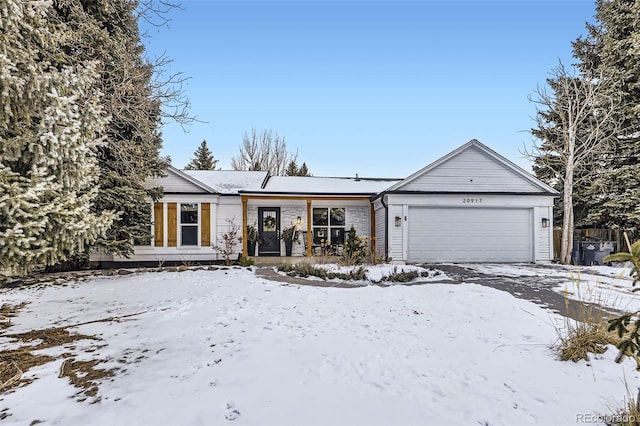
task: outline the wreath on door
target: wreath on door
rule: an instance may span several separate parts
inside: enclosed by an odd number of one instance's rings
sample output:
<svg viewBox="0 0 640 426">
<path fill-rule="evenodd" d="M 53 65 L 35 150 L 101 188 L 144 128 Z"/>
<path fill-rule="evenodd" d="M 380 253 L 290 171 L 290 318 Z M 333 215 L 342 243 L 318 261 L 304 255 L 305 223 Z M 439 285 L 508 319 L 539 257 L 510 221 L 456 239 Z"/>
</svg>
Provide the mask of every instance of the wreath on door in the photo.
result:
<svg viewBox="0 0 640 426">
<path fill-rule="evenodd" d="M 276 225 L 276 221 L 275 217 L 270 216 L 263 218 L 263 226 L 264 230 L 270 230 L 275 229 Z"/>
</svg>

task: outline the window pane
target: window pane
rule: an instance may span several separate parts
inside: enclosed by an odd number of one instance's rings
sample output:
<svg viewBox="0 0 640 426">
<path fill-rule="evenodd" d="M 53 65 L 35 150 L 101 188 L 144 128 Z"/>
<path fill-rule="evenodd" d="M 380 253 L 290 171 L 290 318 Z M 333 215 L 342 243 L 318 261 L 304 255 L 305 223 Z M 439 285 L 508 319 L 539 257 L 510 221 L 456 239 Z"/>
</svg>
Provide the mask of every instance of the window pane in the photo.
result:
<svg viewBox="0 0 640 426">
<path fill-rule="evenodd" d="M 324 226 L 328 225 L 328 209 L 326 208 L 313 208 L 313 225 L 316 226 Z"/>
<path fill-rule="evenodd" d="M 344 226 L 345 224 L 345 209 L 343 208 L 332 208 L 331 211 L 331 220 L 330 224 L 333 226 Z"/>
<path fill-rule="evenodd" d="M 331 231 L 331 243 L 334 244 L 344 244 L 344 228 L 332 228 Z"/>
<path fill-rule="evenodd" d="M 198 226 L 182 226 L 182 245 L 198 245 Z"/>
<path fill-rule="evenodd" d="M 181 224 L 198 224 L 198 205 L 195 203 L 189 203 L 187 204 L 181 204 Z"/>
<path fill-rule="evenodd" d="M 314 228 L 313 231 L 313 243 L 315 244 L 319 244 L 324 241 L 328 240 L 328 233 L 327 228 Z"/>
<path fill-rule="evenodd" d="M 263 210 L 262 213 L 263 217 L 262 218 L 262 232 L 277 232 L 277 223 L 276 212 L 271 210 Z"/>
</svg>

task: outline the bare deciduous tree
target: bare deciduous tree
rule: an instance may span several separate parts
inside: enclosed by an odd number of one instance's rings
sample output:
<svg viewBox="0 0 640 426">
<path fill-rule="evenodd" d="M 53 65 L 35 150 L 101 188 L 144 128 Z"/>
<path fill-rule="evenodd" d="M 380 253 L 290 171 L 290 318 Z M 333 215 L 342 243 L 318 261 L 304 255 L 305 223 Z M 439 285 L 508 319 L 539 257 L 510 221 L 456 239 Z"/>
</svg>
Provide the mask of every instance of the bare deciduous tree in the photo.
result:
<svg viewBox="0 0 640 426">
<path fill-rule="evenodd" d="M 298 156 L 297 151 L 291 154 L 287 149 L 285 138 L 273 133 L 272 129 L 264 130 L 259 134 L 254 127 L 250 135 L 246 133 L 243 138 L 243 142 L 240 146 L 240 151 L 238 156 L 232 158 L 231 163 L 232 170 L 257 170 L 268 171 L 273 175 L 284 175 L 288 164 L 292 161 L 296 161 Z"/>
<path fill-rule="evenodd" d="M 524 152 L 526 156 L 534 160 L 539 168 L 545 168 L 550 179 L 562 184 L 563 216 L 560 262 L 564 264 L 570 263 L 573 245 L 574 216 L 573 211 L 573 186 L 591 177 L 598 159 L 606 153 L 609 146 L 615 139 L 617 127 L 614 118 L 620 106 L 619 100 L 603 93 L 602 78 L 588 79 L 570 72 L 560 63 L 550 72 L 551 76 L 547 81 L 547 86 L 537 88 L 530 100 L 537 105 L 536 123 L 538 127 L 531 132 L 540 142 Z"/>
</svg>

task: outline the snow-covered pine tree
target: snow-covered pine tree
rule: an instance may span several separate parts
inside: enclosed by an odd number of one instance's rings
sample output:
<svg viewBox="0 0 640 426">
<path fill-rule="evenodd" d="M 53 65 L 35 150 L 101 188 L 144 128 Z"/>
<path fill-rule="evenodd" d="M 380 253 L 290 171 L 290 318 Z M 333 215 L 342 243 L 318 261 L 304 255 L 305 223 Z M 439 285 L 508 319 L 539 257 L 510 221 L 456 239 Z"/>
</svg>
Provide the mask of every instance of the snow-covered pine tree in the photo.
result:
<svg viewBox="0 0 640 426">
<path fill-rule="evenodd" d="M 218 160 L 215 159 L 213 154 L 209 148 L 208 148 L 206 140 L 203 140 L 199 146 L 196 150 L 193 157 L 190 162 L 184 169 L 191 170 L 216 170 L 217 166 Z"/>
<path fill-rule="evenodd" d="M 54 66 L 61 42 L 70 35 L 65 26 L 51 20 L 52 12 L 51 4 L 46 2 L 25 2 L 18 0 L 0 0 L 0 180 L 0 257 L 3 267 L 24 271 L 40 265 L 52 265 L 80 252 L 104 233 L 115 217 L 111 211 L 98 215 L 92 213 L 92 205 L 97 193 L 95 184 L 98 176 L 96 149 L 103 141 L 107 119 L 100 106 L 100 92 L 93 88 L 97 77 L 94 63 Z"/>
<path fill-rule="evenodd" d="M 161 175 L 167 163 L 159 154 L 161 146 L 160 124 L 161 114 L 160 104 L 164 101 L 172 101 L 171 96 L 161 92 L 162 88 L 155 84 L 153 78 L 154 66 L 145 59 L 137 18 L 141 16 L 137 0 L 53 0 L 58 18 L 72 30 L 73 38 L 66 39 L 62 51 L 67 55 L 59 57 L 61 61 L 96 61 L 99 77 L 94 86 L 103 93 L 101 105 L 110 118 L 106 128 L 105 144 L 99 147 L 99 164 L 101 171 L 95 208 L 95 212 L 114 211 L 121 213 L 109 229 L 105 238 L 101 238 L 92 245 L 94 249 L 126 256 L 133 252 L 133 240 L 148 238 L 151 218 L 151 199 L 159 197 L 162 191 L 158 188 L 145 188 L 144 183 L 148 177 Z M 147 2 L 141 7 L 153 11 L 151 2 Z"/>
<path fill-rule="evenodd" d="M 573 44 L 574 55 L 579 61 L 578 66 L 587 77 L 603 76 L 605 87 L 609 95 L 621 97 L 623 108 L 615 119 L 620 129 L 617 133 L 617 139 L 612 148 L 591 165 L 599 172 L 589 188 L 587 200 L 589 212 L 587 221 L 596 226 L 616 228 L 627 231 L 634 240 L 640 236 L 640 146 L 640 47 L 638 41 L 640 37 L 640 2 L 633 0 L 596 0 L 596 24 L 587 24 L 588 36 L 580 38 Z"/>
</svg>

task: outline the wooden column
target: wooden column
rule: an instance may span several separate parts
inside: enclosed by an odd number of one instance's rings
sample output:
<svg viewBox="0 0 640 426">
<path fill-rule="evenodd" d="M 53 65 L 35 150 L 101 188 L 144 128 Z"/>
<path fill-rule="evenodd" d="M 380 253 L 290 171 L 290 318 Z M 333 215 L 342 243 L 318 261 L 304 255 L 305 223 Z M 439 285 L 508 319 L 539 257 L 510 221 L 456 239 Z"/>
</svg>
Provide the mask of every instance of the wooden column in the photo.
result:
<svg viewBox="0 0 640 426">
<path fill-rule="evenodd" d="M 307 251 L 306 256 L 311 258 L 312 254 L 312 244 L 313 240 L 312 227 L 312 202 L 311 198 L 306 200 L 307 204 Z"/>
<path fill-rule="evenodd" d="M 248 257 L 248 252 L 247 229 L 247 198 L 244 196 L 241 197 L 242 203 L 242 239 L 243 253 L 243 257 Z"/>
</svg>

